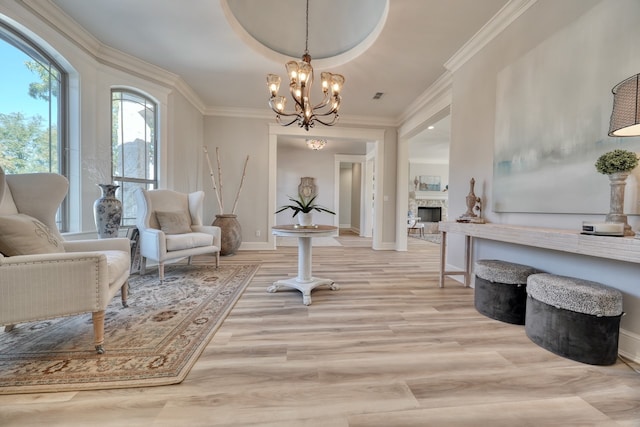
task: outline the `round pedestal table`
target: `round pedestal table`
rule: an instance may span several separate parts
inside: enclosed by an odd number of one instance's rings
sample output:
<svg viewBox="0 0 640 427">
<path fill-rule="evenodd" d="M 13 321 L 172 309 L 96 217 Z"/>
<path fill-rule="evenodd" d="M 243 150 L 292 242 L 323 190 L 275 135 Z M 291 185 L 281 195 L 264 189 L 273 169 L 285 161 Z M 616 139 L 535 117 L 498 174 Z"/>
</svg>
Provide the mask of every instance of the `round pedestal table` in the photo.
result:
<svg viewBox="0 0 640 427">
<path fill-rule="evenodd" d="M 275 292 L 282 286 L 293 288 L 302 292 L 303 298 L 303 302 L 306 306 L 311 304 L 311 291 L 317 287 L 323 285 L 328 285 L 331 290 L 338 290 L 339 286 L 331 279 L 315 277 L 312 276 L 312 246 L 311 239 L 314 237 L 329 237 L 335 235 L 338 227 L 326 225 L 301 226 L 297 225 L 280 225 L 272 227 L 272 234 L 283 237 L 298 237 L 298 272 L 296 278 L 284 279 L 276 281 L 273 285 L 268 287 L 267 291 L 271 293 Z"/>
</svg>

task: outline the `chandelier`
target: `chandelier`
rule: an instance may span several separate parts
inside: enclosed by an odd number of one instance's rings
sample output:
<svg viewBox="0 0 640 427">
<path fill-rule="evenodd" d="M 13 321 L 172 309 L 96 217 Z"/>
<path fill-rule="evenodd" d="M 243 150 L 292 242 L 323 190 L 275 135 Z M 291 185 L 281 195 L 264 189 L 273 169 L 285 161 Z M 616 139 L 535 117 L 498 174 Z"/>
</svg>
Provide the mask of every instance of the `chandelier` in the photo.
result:
<svg viewBox="0 0 640 427">
<path fill-rule="evenodd" d="M 306 142 L 307 146 L 311 149 L 317 151 L 323 149 L 326 144 L 327 141 L 323 139 L 307 139 Z"/>
<path fill-rule="evenodd" d="M 286 98 L 278 95 L 281 79 L 278 75 L 268 74 L 267 79 L 267 85 L 270 92 L 269 105 L 276 114 L 276 121 L 283 126 L 289 126 L 297 121 L 299 127 L 303 128 L 307 131 L 314 126 L 316 121 L 327 126 L 335 125 L 339 117 L 338 112 L 341 101 L 340 93 L 345 80 L 342 75 L 325 72 L 321 72 L 323 99 L 319 104 L 312 106 L 310 96 L 310 90 L 314 77 L 314 72 L 310 63 L 311 57 L 308 52 L 309 0 L 306 1 L 306 25 L 305 50 L 301 61 L 288 61 L 285 66 L 290 80 L 289 88 L 291 96 L 295 103 L 295 110 L 291 112 L 285 112 Z M 282 117 L 288 117 L 284 121 Z"/>
</svg>

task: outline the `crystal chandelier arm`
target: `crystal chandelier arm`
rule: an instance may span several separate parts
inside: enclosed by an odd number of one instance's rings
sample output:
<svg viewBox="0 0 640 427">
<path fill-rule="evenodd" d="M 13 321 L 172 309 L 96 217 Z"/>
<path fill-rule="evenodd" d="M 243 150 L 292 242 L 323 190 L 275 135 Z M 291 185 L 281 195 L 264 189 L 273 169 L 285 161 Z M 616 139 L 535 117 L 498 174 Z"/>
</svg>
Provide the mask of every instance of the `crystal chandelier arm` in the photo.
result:
<svg viewBox="0 0 640 427">
<path fill-rule="evenodd" d="M 321 102 L 313 107 L 314 111 L 325 107 L 329 104 L 330 98 L 329 92 L 324 92 L 324 96 Z"/>
<path fill-rule="evenodd" d="M 300 121 L 300 116 L 295 114 L 287 114 L 284 116 L 295 116 L 291 121 L 287 122 L 283 122 L 281 118 L 281 114 L 277 114 L 279 115 L 276 115 L 276 122 L 281 125 L 284 126 L 288 126 L 298 121 Z"/>
<path fill-rule="evenodd" d="M 330 109 L 323 112 L 314 109 L 314 115 L 317 116 L 327 116 L 333 114 L 337 114 L 338 111 L 340 106 L 341 100 L 341 98 L 338 94 L 337 96 L 333 96 L 331 102 L 331 107 Z M 324 104 L 328 104 L 328 102 Z"/>
<path fill-rule="evenodd" d="M 269 102 L 269 104 L 272 110 L 273 111 L 277 114 L 277 118 L 279 116 L 296 116 L 296 117 L 295 121 L 300 115 L 299 113 L 288 113 L 278 110 L 273 104 L 271 99 Z"/>
<path fill-rule="evenodd" d="M 325 121 L 321 119 L 314 115 L 313 120 L 313 121 L 317 121 L 322 124 L 326 126 L 331 126 L 335 124 L 338 120 L 339 119 L 339 115 L 336 113 L 334 113 L 333 119 L 329 121 Z"/>
</svg>

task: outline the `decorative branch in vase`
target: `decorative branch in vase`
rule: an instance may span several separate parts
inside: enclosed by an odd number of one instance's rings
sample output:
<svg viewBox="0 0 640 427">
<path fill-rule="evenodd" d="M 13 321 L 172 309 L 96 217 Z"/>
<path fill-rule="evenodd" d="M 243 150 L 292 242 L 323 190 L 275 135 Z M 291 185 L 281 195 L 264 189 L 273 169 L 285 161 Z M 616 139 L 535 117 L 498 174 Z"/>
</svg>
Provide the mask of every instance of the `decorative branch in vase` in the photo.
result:
<svg viewBox="0 0 640 427">
<path fill-rule="evenodd" d="M 207 148 L 204 145 L 203 148 L 209 169 L 212 185 L 217 199 L 219 210 L 219 214 L 215 214 L 216 218 L 212 224 L 221 228 L 221 249 L 220 254 L 224 256 L 235 254 L 241 243 L 242 233 L 240 224 L 237 220 L 236 211 L 240 194 L 244 184 L 249 156 L 246 157 L 241 178 L 239 187 L 237 191 L 231 213 L 225 214 L 222 188 L 222 168 L 219 151 L 219 147 L 216 147 L 217 174 L 218 178 L 216 179 Z"/>
</svg>

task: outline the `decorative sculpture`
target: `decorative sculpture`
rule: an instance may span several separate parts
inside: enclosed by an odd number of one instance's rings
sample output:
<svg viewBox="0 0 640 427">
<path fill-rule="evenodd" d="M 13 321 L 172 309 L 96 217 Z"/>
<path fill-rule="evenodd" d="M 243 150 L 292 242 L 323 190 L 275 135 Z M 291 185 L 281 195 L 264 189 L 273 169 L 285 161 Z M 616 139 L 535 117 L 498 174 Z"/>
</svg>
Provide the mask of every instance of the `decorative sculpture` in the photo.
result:
<svg viewBox="0 0 640 427">
<path fill-rule="evenodd" d="M 457 222 L 466 222 L 481 223 L 485 223 L 485 220 L 475 213 L 474 210 L 481 214 L 482 206 L 481 202 L 481 198 L 476 196 L 474 192 L 475 180 L 474 178 L 471 178 L 470 183 L 470 189 L 469 193 L 466 197 L 467 211 L 461 216 L 457 220 Z"/>
<path fill-rule="evenodd" d="M 298 194 L 306 198 L 310 198 L 317 195 L 316 185 L 315 185 L 313 177 L 300 177 L 300 183 L 298 187 Z"/>
</svg>

